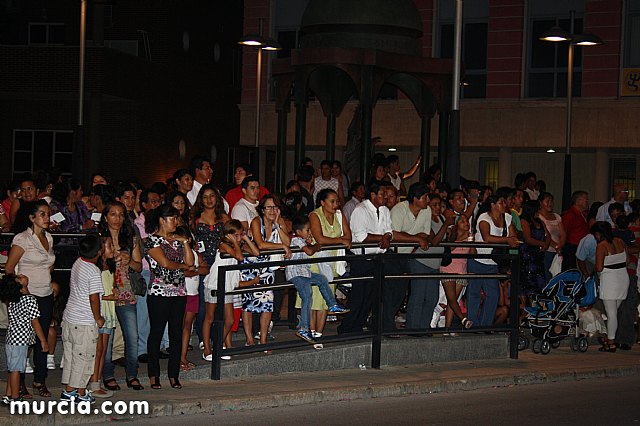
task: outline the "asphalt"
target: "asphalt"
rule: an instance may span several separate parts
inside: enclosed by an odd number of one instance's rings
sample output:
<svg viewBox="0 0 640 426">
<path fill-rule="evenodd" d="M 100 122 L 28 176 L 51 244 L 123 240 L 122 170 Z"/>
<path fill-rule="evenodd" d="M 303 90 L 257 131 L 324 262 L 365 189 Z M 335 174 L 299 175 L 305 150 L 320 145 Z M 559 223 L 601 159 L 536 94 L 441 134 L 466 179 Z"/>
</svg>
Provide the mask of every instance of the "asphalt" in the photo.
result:
<svg viewBox="0 0 640 426">
<path fill-rule="evenodd" d="M 585 353 L 573 352 L 567 345 L 553 350 L 548 355 L 534 354 L 529 350 L 521 352 L 517 360 L 508 359 L 429 363 L 416 365 L 385 367 L 379 370 L 369 369 L 357 369 L 227 378 L 220 381 L 202 380 L 183 381 L 183 390 L 172 389 L 165 380 L 162 390 L 150 390 L 148 380 L 141 379 L 147 389 L 138 392 L 126 389 L 116 393 L 110 400 L 115 401 L 145 400 L 150 404 L 150 412 L 146 417 L 212 413 L 223 411 L 246 410 L 280 406 L 291 406 L 321 402 L 449 392 L 459 392 L 487 388 L 576 381 L 609 377 L 635 376 L 640 374 L 640 345 L 635 345 L 631 351 L 618 351 L 614 353 L 601 353 L 593 346 Z M 66 424 L 97 423 L 111 421 L 135 421 L 136 416 L 74 415 L 11 415 L 4 409 L 0 413 L 0 424 Z M 60 387 L 50 386 L 54 396 L 59 395 Z"/>
</svg>

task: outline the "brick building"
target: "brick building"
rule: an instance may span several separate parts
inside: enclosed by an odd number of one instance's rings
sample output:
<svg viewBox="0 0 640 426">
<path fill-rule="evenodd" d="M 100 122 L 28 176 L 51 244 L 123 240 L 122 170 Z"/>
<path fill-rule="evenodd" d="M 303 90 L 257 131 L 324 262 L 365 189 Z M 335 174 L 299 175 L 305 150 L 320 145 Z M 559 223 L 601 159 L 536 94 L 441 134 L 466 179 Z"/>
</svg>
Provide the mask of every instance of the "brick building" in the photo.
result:
<svg viewBox="0 0 640 426">
<path fill-rule="evenodd" d="M 559 199 L 562 193 L 562 177 L 566 114 L 567 46 L 537 40 L 541 33 L 556 25 L 570 30 L 570 11 L 574 11 L 573 33 L 593 32 L 605 42 L 600 46 L 575 49 L 572 151 L 573 157 L 573 187 L 588 190 L 594 199 L 608 199 L 611 183 L 627 182 L 634 198 L 640 171 L 638 164 L 640 158 L 638 117 L 640 113 L 640 90 L 636 84 L 640 73 L 640 0 L 476 0 L 464 2 L 463 57 L 468 85 L 464 87 L 461 104 L 461 170 L 464 177 L 495 185 L 513 184 L 515 173 L 532 170 L 547 182 L 548 188 Z M 384 88 L 374 109 L 373 135 L 381 138 L 375 150 L 385 152 L 390 148 L 396 149 L 402 163 L 408 165 L 419 153 L 420 121 L 408 99 L 398 90 Z M 256 33 L 261 19 L 265 25 L 265 34 L 279 40 L 286 48 L 276 55 L 282 59 L 299 46 L 301 20 L 309 0 L 245 0 L 244 33 Z M 454 0 L 413 0 L 423 21 L 422 54 L 427 57 L 451 57 L 453 49 Z M 240 144 L 250 146 L 254 140 L 256 64 L 255 49 L 245 48 L 243 56 L 240 114 Z M 264 56 L 264 64 L 261 123 L 261 146 L 267 151 L 273 151 L 276 143 L 277 118 L 270 91 L 270 64 L 277 56 Z M 317 161 L 325 157 L 325 120 L 319 103 L 310 98 L 306 122 L 306 153 Z M 336 121 L 336 158 L 340 160 L 347 140 L 347 130 L 358 102 L 349 103 Z M 293 176 L 294 119 L 289 119 L 287 130 L 287 176 Z M 432 120 L 430 163 L 437 156 L 438 134 L 438 114 Z M 553 148 L 557 153 L 546 153 Z"/>
<path fill-rule="evenodd" d="M 210 155 L 217 158 L 216 182 L 227 183 L 226 165 L 229 150 L 237 146 L 240 52 L 236 42 L 241 33 L 242 5 L 234 2 L 161 1 L 135 0 L 116 2 L 88 0 L 84 117 L 85 133 L 83 179 L 88 180 L 89 173 L 99 170 L 115 180 L 136 176 L 144 183 L 167 179 L 177 168 L 187 166 L 191 156 L 198 154 Z M 77 134 L 78 100 L 80 2 L 38 1 L 0 1 L 0 147 L 0 182 L 24 172 L 54 166 L 69 174 L 79 156 L 73 154 L 73 141 Z"/>
</svg>

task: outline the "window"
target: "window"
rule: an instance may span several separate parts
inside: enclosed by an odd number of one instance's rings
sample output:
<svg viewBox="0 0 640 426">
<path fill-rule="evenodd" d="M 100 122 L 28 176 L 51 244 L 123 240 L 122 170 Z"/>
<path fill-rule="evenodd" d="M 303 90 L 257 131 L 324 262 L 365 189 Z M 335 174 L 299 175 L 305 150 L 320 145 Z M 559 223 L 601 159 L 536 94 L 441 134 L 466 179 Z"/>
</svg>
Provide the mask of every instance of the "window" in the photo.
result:
<svg viewBox="0 0 640 426">
<path fill-rule="evenodd" d="M 13 131 L 13 165 L 12 170 L 14 176 L 20 175 L 26 172 L 31 172 L 51 167 L 55 167 L 59 169 L 62 174 L 70 175 L 72 171 L 73 149 L 73 132 L 69 131 L 35 130 L 20 130 Z"/>
<path fill-rule="evenodd" d="M 479 174 L 479 182 L 483 185 L 487 185 L 493 188 L 498 188 L 498 159 L 494 157 L 480 157 Z"/>
<path fill-rule="evenodd" d="M 611 187 L 617 184 L 621 184 L 625 185 L 629 191 L 629 195 L 628 199 L 631 200 L 635 198 L 636 178 L 636 158 L 612 158 L 610 163 L 611 179 Z"/>
<path fill-rule="evenodd" d="M 65 38 L 65 27 L 63 23 L 29 23 L 28 43 L 31 45 L 60 45 L 64 44 Z"/>
<path fill-rule="evenodd" d="M 287 58 L 291 56 L 291 51 L 299 47 L 299 40 L 302 33 L 296 30 L 283 30 L 278 32 L 277 36 L 277 40 L 282 46 L 282 50 L 276 51 L 277 58 Z"/>
<path fill-rule="evenodd" d="M 468 23 L 464 25 L 463 36 L 462 56 L 465 70 L 465 83 L 468 83 L 462 87 L 461 96 L 464 98 L 486 98 L 486 76 L 488 24 L 484 22 L 478 23 Z M 452 58 L 454 49 L 454 23 L 441 24 L 440 33 L 440 58 Z"/>
<path fill-rule="evenodd" d="M 571 33 L 571 19 L 542 18 L 531 21 L 530 33 L 527 90 L 527 97 L 542 98 L 566 97 L 567 87 L 567 75 L 568 43 L 542 41 L 538 38 L 545 32 L 554 26 L 558 26 Z M 579 97 L 581 93 L 582 71 L 582 47 L 574 46 L 574 66 L 572 91 L 574 97 Z M 575 18 L 573 25 L 573 34 L 581 34 L 583 30 L 583 18 Z"/>
<path fill-rule="evenodd" d="M 112 28 L 113 26 L 113 5 L 104 5 L 103 18 L 104 28 Z"/>
<path fill-rule="evenodd" d="M 626 14 L 626 22 L 625 26 L 626 30 L 625 39 L 623 44 L 625 49 L 624 56 L 624 62 L 626 67 L 640 67 L 640 0 L 630 0 L 628 3 L 628 11 Z"/>
</svg>

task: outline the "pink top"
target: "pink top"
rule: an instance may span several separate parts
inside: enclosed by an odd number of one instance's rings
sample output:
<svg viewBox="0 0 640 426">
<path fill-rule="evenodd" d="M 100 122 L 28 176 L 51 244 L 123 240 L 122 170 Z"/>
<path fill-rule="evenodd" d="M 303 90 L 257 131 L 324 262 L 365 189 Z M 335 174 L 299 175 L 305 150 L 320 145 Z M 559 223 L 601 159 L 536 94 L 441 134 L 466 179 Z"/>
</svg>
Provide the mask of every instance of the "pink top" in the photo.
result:
<svg viewBox="0 0 640 426">
<path fill-rule="evenodd" d="M 451 263 L 447 266 L 441 266 L 440 270 L 442 273 L 467 274 L 467 258 L 453 258 Z M 471 249 L 470 247 L 457 247 L 452 250 L 452 254 L 469 254 Z"/>
</svg>

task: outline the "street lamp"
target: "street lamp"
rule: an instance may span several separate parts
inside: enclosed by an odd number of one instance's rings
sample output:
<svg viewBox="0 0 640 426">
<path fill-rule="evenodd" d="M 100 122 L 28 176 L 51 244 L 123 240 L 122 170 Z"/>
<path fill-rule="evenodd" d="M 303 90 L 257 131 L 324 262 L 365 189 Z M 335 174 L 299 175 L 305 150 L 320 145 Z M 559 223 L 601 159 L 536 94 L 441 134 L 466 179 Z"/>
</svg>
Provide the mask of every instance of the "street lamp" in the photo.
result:
<svg viewBox="0 0 640 426">
<path fill-rule="evenodd" d="M 563 211 L 570 207 L 570 201 L 572 193 L 571 152 L 572 122 L 572 94 L 573 72 L 574 46 L 593 46 L 603 44 L 603 41 L 598 37 L 592 34 L 574 34 L 574 11 L 570 11 L 570 33 L 557 26 L 553 27 L 541 35 L 539 40 L 553 42 L 563 42 L 568 43 L 567 76 L 567 105 L 566 128 L 566 144 L 563 181 Z"/>
<path fill-rule="evenodd" d="M 255 147 L 259 148 L 259 140 L 261 100 L 261 88 L 262 66 L 262 51 L 274 51 L 281 50 L 282 46 L 276 41 L 262 36 L 263 28 L 263 19 L 260 19 L 260 34 L 251 34 L 242 36 L 237 43 L 244 46 L 251 46 L 257 48 L 257 61 L 256 84 L 256 109 L 255 132 Z"/>
</svg>

